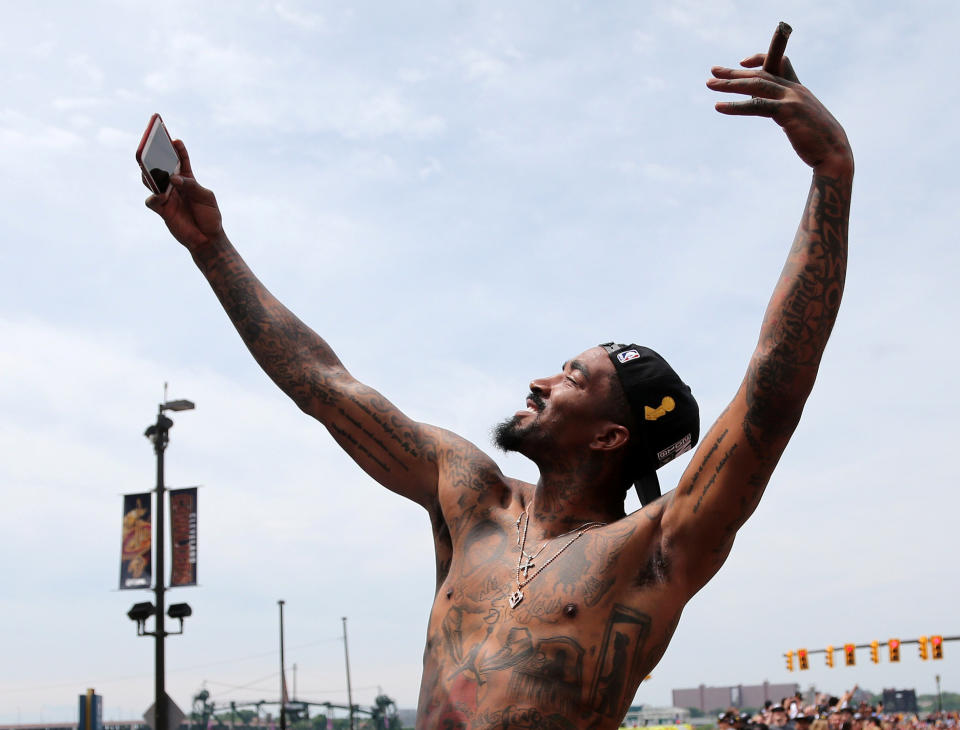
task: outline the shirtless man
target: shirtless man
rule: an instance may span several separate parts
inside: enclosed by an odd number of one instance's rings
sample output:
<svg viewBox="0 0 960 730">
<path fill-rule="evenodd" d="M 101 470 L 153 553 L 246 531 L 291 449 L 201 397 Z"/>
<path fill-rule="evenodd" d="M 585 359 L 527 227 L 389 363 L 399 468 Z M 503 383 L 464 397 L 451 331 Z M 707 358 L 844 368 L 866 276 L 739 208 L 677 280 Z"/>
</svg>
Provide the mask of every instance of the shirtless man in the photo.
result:
<svg viewBox="0 0 960 730">
<path fill-rule="evenodd" d="M 530 458 L 541 470 L 535 485 L 505 477 L 487 454 L 454 433 L 409 419 L 376 391 L 353 378 L 327 343 L 287 310 L 255 277 L 225 236 L 214 194 L 196 183 L 183 143 L 176 142 L 183 168 L 166 199 L 155 195 L 146 201 L 193 256 L 258 364 L 303 411 L 319 420 L 343 449 L 377 482 L 423 506 L 431 519 L 436 555 L 437 589 L 428 625 L 417 728 L 617 728 L 641 681 L 662 657 L 688 600 L 716 573 L 729 553 L 737 530 L 755 509 L 776 464 L 798 422 L 836 316 L 844 281 L 853 157 L 843 129 L 782 61 L 779 76 L 762 71 L 763 53 L 742 61 L 742 69 L 713 68 L 708 88 L 753 97 L 717 103 L 722 114 L 769 117 L 782 127 L 799 157 L 813 168 L 813 180 L 798 230 L 764 318 L 758 344 L 738 391 L 704 438 L 676 488 L 627 516 L 622 502 L 629 483 L 637 482 L 645 499 L 656 496 L 654 469 L 697 441 L 697 408 L 684 384 L 653 352 L 634 346 L 593 347 L 566 362 L 560 373 L 532 381 L 526 408 L 498 428 L 497 442 Z"/>
</svg>

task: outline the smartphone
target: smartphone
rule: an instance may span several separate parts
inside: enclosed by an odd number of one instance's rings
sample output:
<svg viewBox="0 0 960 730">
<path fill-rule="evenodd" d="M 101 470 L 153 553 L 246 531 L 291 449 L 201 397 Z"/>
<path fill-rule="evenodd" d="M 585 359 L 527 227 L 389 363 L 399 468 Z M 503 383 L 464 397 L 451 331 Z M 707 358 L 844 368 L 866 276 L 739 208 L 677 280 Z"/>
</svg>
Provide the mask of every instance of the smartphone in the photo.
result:
<svg viewBox="0 0 960 730">
<path fill-rule="evenodd" d="M 181 161 L 164 124 L 159 114 L 154 113 L 151 118 L 144 133 L 136 153 L 136 159 L 143 172 L 144 181 L 154 193 L 160 195 L 168 191 L 170 175 L 179 174 L 181 167 Z"/>
</svg>

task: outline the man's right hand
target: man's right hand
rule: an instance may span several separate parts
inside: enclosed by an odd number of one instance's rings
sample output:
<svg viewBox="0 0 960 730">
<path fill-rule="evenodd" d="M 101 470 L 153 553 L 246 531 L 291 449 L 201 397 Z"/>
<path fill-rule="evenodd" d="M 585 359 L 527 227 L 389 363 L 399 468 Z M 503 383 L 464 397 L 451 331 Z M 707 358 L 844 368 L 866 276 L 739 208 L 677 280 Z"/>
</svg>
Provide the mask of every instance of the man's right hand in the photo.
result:
<svg viewBox="0 0 960 730">
<path fill-rule="evenodd" d="M 443 521 L 437 508 L 440 461 L 453 442 L 460 460 L 482 458 L 476 448 L 433 427 L 413 421 L 375 390 L 359 382 L 348 372 L 330 346 L 268 291 L 229 241 L 222 228 L 221 215 L 213 192 L 201 186 L 195 179 L 186 148 L 180 140 L 172 142 L 181 160 L 181 173 L 171 177 L 171 187 L 162 195 L 151 195 L 146 201 L 147 207 L 159 214 L 174 237 L 190 251 L 196 264 L 207 279 L 248 349 L 267 374 L 304 412 L 320 421 L 344 450 L 380 484 L 430 509 L 438 531 Z"/>
<path fill-rule="evenodd" d="M 195 180 L 187 151 L 181 140 L 174 140 L 173 144 L 181 160 L 181 173 L 170 177 L 171 187 L 165 195 L 152 195 L 145 200 L 146 206 L 162 217 L 173 236 L 189 250 L 194 253 L 201 247 L 223 234 L 222 218 L 213 192 L 203 187 Z"/>
</svg>

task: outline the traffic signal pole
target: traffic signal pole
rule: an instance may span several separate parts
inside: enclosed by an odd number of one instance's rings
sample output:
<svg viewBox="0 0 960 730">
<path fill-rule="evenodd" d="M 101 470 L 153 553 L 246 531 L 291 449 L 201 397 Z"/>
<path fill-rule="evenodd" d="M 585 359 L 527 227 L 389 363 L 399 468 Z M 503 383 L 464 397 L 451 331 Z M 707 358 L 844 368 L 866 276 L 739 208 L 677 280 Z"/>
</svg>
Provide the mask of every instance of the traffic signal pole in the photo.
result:
<svg viewBox="0 0 960 730">
<path fill-rule="evenodd" d="M 872 663 L 879 663 L 879 647 L 888 647 L 891 662 L 900 662 L 900 650 L 903 645 L 916 644 L 919 650 L 919 655 L 922 660 L 935 659 L 943 659 L 943 643 L 950 641 L 960 641 L 960 636 L 948 636 L 932 635 L 922 636 L 916 639 L 892 639 L 883 642 L 875 641 L 858 644 L 846 644 L 840 645 L 848 655 L 854 654 L 856 649 L 870 649 Z M 783 653 L 788 671 L 794 671 L 794 657 L 798 657 L 801 652 L 807 655 L 825 654 L 827 666 L 834 667 L 833 654 L 835 647 L 831 645 L 822 649 L 808 649 L 790 650 Z M 855 663 L 855 658 L 853 663 L 847 661 L 847 667 Z"/>
</svg>

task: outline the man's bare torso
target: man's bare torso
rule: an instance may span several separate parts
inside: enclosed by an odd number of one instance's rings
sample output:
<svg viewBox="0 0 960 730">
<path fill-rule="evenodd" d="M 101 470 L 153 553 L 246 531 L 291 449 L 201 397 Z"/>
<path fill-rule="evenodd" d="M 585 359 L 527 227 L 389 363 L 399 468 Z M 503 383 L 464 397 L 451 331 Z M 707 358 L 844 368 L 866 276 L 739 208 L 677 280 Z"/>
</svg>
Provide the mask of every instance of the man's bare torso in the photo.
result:
<svg viewBox="0 0 960 730">
<path fill-rule="evenodd" d="M 417 726 L 423 728 L 617 728 L 640 682 L 661 657 L 676 626 L 684 601 L 666 590 L 671 578 L 669 561 L 660 550 L 657 505 L 588 531 L 571 543 L 574 534 L 553 538 L 537 558 L 540 573 L 523 587 L 524 599 L 511 609 L 509 597 L 516 589 L 523 521 L 518 522 L 534 492 L 533 485 L 505 478 L 489 458 L 468 444 L 447 453 L 440 486 L 441 514 L 433 517 L 438 554 L 438 589 L 429 621 Z M 526 553 L 532 553 L 543 543 L 541 526 L 533 519 L 526 540 Z M 544 567 L 568 542 L 569 546 Z"/>
</svg>

